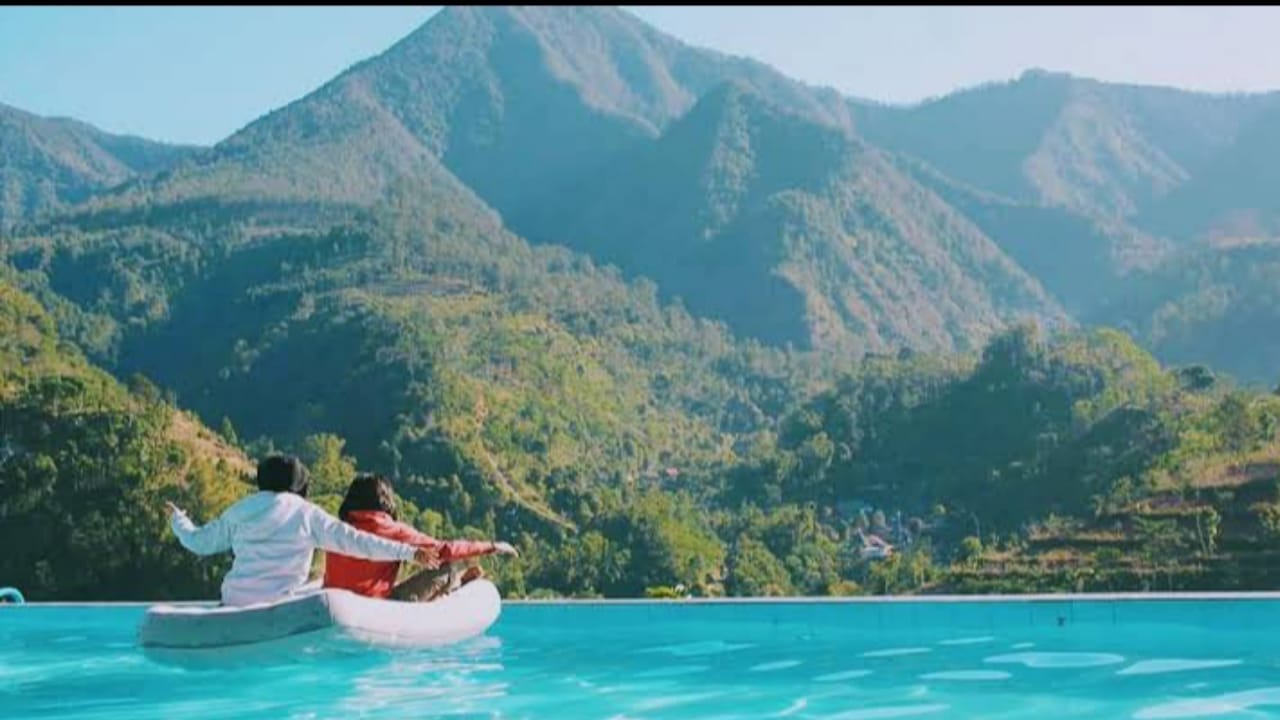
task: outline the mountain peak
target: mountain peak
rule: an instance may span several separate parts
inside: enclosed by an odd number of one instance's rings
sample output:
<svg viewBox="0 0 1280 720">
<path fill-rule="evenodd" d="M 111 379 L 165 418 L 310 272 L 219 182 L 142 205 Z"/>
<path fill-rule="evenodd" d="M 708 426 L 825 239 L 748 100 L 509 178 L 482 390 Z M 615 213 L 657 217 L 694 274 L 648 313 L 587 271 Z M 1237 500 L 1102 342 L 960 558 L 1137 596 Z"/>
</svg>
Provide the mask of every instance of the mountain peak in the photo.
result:
<svg viewBox="0 0 1280 720">
<path fill-rule="evenodd" d="M 808 138 L 822 137 L 825 143 L 838 143 L 843 139 L 849 139 L 848 135 L 792 108 L 782 105 L 741 79 L 732 78 L 713 87 L 703 95 L 689 111 L 671 125 L 664 137 L 679 135 L 690 128 L 719 126 L 721 134 L 731 127 L 754 133 L 764 127 L 779 128 L 784 126 L 806 128 L 802 134 Z"/>
<path fill-rule="evenodd" d="M 718 83 L 732 78 L 828 124 L 850 127 L 845 98 L 830 89 L 814 88 L 791 79 L 760 62 L 690 45 L 657 29 L 631 13 L 617 7 L 573 6 L 477 6 L 451 7 L 441 11 L 385 55 L 397 63 L 412 62 L 404 71 L 418 74 L 444 71 L 432 66 L 470 60 L 467 76 L 490 87 L 495 103 L 512 88 L 525 85 L 542 73 L 596 110 L 628 119 L 655 136 Z"/>
<path fill-rule="evenodd" d="M 1037 67 L 1032 67 L 1024 70 L 1017 79 L 1018 82 L 1051 81 L 1063 81 L 1077 79 L 1071 74 L 1064 71 L 1055 71 Z"/>
</svg>

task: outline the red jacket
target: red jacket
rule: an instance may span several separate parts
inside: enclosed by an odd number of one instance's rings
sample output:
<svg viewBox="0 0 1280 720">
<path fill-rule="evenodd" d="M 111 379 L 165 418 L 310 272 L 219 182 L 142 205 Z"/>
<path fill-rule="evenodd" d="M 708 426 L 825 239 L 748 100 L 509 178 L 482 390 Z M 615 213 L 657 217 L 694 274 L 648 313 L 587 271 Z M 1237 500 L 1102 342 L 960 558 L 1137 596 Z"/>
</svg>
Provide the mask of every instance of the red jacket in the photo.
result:
<svg viewBox="0 0 1280 720">
<path fill-rule="evenodd" d="M 441 565 L 472 557 L 494 553 L 493 544 L 488 542 L 456 541 L 441 541 L 419 532 L 410 526 L 395 520 L 386 513 L 379 511 L 355 511 L 348 514 L 346 521 L 358 529 L 389 539 L 420 547 L 437 547 Z M 379 598 L 389 597 L 399 571 L 400 561 L 369 561 L 328 551 L 325 562 L 324 588 L 346 589 L 364 596 Z"/>
</svg>

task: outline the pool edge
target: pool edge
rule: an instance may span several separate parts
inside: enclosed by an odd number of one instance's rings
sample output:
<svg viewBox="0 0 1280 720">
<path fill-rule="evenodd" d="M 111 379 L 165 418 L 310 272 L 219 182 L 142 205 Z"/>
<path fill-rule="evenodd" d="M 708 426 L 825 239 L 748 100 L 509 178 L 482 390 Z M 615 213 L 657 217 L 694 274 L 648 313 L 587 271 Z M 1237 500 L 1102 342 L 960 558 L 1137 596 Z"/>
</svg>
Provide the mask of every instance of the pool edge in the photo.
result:
<svg viewBox="0 0 1280 720">
<path fill-rule="evenodd" d="M 1068 602 L 1192 602 L 1215 601 L 1280 601 L 1280 591 L 1256 591 L 1252 592 L 1196 592 L 1016 594 L 952 595 L 905 595 L 832 597 L 826 596 L 681 598 L 677 599 L 629 598 L 612 598 L 503 599 L 503 605 L 733 605 L 878 604 L 926 604 L 949 603 L 958 604 Z M 85 602 L 28 602 L 24 604 L 0 607 L 143 607 L 159 604 L 179 606 L 198 606 L 212 604 L 216 601 L 154 601 Z"/>
</svg>

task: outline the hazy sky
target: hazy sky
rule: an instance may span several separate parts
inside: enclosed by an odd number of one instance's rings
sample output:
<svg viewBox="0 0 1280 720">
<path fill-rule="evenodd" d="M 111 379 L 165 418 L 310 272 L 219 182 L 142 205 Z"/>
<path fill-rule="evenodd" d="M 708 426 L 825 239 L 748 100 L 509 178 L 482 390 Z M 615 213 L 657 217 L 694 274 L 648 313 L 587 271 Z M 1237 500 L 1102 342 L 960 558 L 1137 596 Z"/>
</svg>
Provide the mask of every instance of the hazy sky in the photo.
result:
<svg viewBox="0 0 1280 720">
<path fill-rule="evenodd" d="M 1167 85 L 1213 91 L 1280 89 L 1280 45 L 1274 39 L 1280 8 L 1146 7 L 632 7 L 638 16 L 690 43 L 760 59 L 803 81 L 835 87 L 852 96 L 906 103 L 989 80 L 1006 80 L 1033 66 L 1108 80 Z M 434 14 L 437 7 L 128 7 L 0 7 L 0 101 L 41 114 L 77 117 L 110 131 L 180 142 L 213 143 L 263 114 L 310 91 L 355 62 L 380 52 Z"/>
</svg>

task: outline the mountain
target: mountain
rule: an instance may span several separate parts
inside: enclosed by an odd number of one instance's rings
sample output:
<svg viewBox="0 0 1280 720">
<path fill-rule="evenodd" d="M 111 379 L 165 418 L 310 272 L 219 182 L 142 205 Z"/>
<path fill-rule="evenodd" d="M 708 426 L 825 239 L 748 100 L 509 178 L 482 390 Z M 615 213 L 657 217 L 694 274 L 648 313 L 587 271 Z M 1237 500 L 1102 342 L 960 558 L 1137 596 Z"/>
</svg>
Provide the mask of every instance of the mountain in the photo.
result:
<svg viewBox="0 0 1280 720">
<path fill-rule="evenodd" d="M 1197 243 L 1218 239 L 1269 237 L 1275 228 L 1273 204 L 1266 193 L 1280 150 L 1273 136 L 1280 125 L 1280 93 L 1215 95 L 1164 88 L 1106 83 L 1059 73 L 1031 70 L 1012 82 L 988 84 L 908 107 L 854 103 L 856 131 L 872 142 L 897 154 L 899 164 L 975 224 L 1042 285 L 1077 319 L 1097 317 L 1103 306 L 1129 294 L 1142 277 L 1165 263 L 1181 264 Z"/>
<path fill-rule="evenodd" d="M 1280 376 L 1280 347 L 1275 330 L 1280 324 L 1280 243 L 1273 241 L 1235 244 L 1204 248 L 1135 277 L 1122 294 L 1101 305 L 1085 319 L 1090 323 L 1112 325 L 1132 334 L 1164 361 L 1184 365 L 1201 364 L 1233 374 L 1240 380 L 1273 387 Z"/>
<path fill-rule="evenodd" d="M 732 82 L 713 90 L 655 141 L 645 143 L 589 177 L 526 222 L 531 239 L 549 242 L 556 239 L 634 275 L 652 278 L 663 292 L 681 298 L 694 313 L 724 320 L 739 333 L 775 344 L 857 354 L 912 348 L 964 348 L 1021 315 L 1060 320 L 1060 313 L 1042 289 L 969 221 L 897 168 L 883 152 L 852 136 L 775 106 L 752 90 Z"/>
<path fill-rule="evenodd" d="M 1145 209 L 1143 216 L 1145 222 L 1166 234 L 1186 242 L 1237 242 L 1280 237 L 1280 202 L 1273 191 L 1280 181 L 1280 106 L 1259 115 L 1241 129 L 1231 144 L 1216 155 L 1189 181 Z"/>
<path fill-rule="evenodd" d="M 0 539 L 8 550 L 0 560 L 0 575 L 38 600 L 200 598 L 215 592 L 227 562 L 190 563 L 185 551 L 169 537 L 162 502 L 171 500 L 201 515 L 217 512 L 247 491 L 246 476 L 253 468 L 240 452 L 164 400 L 159 390 L 144 379 L 136 378 L 127 389 L 103 371 L 88 364 L 78 349 L 59 338 L 52 319 L 33 298 L 19 291 L 6 279 L 0 279 Z"/>
<path fill-rule="evenodd" d="M 846 102 L 834 91 L 808 88 L 757 62 L 688 47 L 618 9 L 594 7 L 508 7 L 460 6 L 447 8 L 384 53 L 356 65 L 306 97 L 270 113 L 219 144 L 194 168 L 157 184 L 148 197 L 183 199 L 211 195 L 302 197 L 368 203 L 394 179 L 409 174 L 439 174 L 419 166 L 438 163 L 506 217 L 534 203 L 539 193 L 602 161 L 638 138 L 652 137 L 686 110 L 708 89 L 732 77 L 820 120 L 837 126 L 849 124 Z"/>
<path fill-rule="evenodd" d="M 616 10 L 450 8 L 380 57 L 358 65 L 307 97 L 264 117 L 181 167 L 116 188 L 7 242 L 7 256 L 49 303 L 63 309 L 67 331 L 118 373 L 146 372 L 207 418 L 229 417 L 243 435 L 296 445 L 315 433 L 337 432 L 362 464 L 406 477 L 408 498 L 447 510 L 452 527 L 493 527 L 545 537 L 587 523 L 580 502 L 596 504 L 604 479 L 638 481 L 671 469 L 690 479 L 724 457 L 741 438 L 765 429 L 805 383 L 792 366 L 814 362 L 739 340 L 719 326 L 662 303 L 652 283 L 624 281 L 586 257 L 555 248 L 530 248 L 464 180 L 467 163 L 450 163 L 469 152 L 488 163 L 505 151 L 544 152 L 555 144 L 532 141 L 545 126 L 520 127 L 534 116 L 508 114 L 562 85 L 559 66 L 529 65 L 526 44 L 580 15 L 612 41 L 678 60 L 682 49 Z M 580 110 L 607 135 L 668 111 L 655 102 L 592 100 L 606 111 L 589 109 L 578 89 L 551 125 Z M 675 74 L 695 78 L 723 65 L 800 95 L 806 90 L 755 64 L 709 56 Z M 473 64 L 488 57 L 507 74 L 498 116 L 463 102 L 494 80 Z M 519 145 L 493 148 L 469 134 L 488 118 L 510 120 L 509 132 L 526 132 Z M 520 172 L 551 171 L 538 155 L 501 158 Z"/>
<path fill-rule="evenodd" d="M 1114 84 L 1043 71 L 1029 71 L 1012 82 L 988 84 L 909 107 L 858 105 L 855 124 L 861 134 L 883 147 L 919 158 L 951 178 L 1018 202 L 1066 208 L 1093 218 L 1128 218 L 1159 197 L 1180 186 L 1209 165 L 1261 114 L 1280 105 L 1280 95 L 1210 95 L 1164 88 Z"/>
<path fill-rule="evenodd" d="M 1064 320 L 1056 303 L 972 224 L 911 178 L 895 171 L 884 154 L 850 134 L 847 101 L 789 80 L 762 65 L 684 46 L 619 10 L 595 8 L 448 8 L 380 56 L 359 64 L 307 97 L 262 118 L 179 170 L 98 200 L 98 212 L 206 201 L 258 204 L 269 201 L 369 208 L 400 182 L 414 186 L 418 201 L 457 206 L 467 215 L 497 214 L 507 227 L 541 244 L 564 244 L 655 282 L 663 299 L 682 298 L 696 314 L 726 322 L 735 332 L 780 346 L 819 347 L 851 352 L 972 347 L 1002 323 L 1029 315 L 1055 325 Z M 715 174 L 691 187 L 697 157 Z M 657 262 L 630 263 L 624 244 Z M 707 227 L 698 213 L 724 214 Z M 654 227 L 654 217 L 668 218 L 670 226 Z"/>
<path fill-rule="evenodd" d="M 1263 207 L 1264 195 L 1202 193 L 1163 207 L 1205 179 L 1224 185 L 1269 177 L 1247 152 L 1268 153 L 1266 120 L 1275 96 L 1216 97 L 1037 73 L 908 108 L 874 107 L 792 81 L 759 63 L 687 46 L 612 8 L 451 7 L 389 49 L 203 152 L 151 165 L 101 137 L 94 143 L 130 169 L 0 235 L 7 273 L 46 308 L 62 337 L 121 379 L 142 373 L 173 394 L 173 402 L 143 382 L 112 402 L 122 415 L 180 403 L 253 449 L 298 451 L 325 468 L 325 502 L 332 504 L 354 467 L 394 474 L 409 519 L 430 534 L 512 538 L 525 552 L 494 572 L 514 594 L 542 591 L 636 595 L 681 584 L 707 592 L 854 592 L 923 577 L 958 555 L 970 518 L 933 516 L 932 500 L 1015 536 L 1052 512 L 1083 516 L 1094 495 L 1112 496 L 1141 477 L 1143 500 L 1167 491 L 1163 470 L 1252 462 L 1250 452 L 1271 452 L 1273 400 L 1230 392 L 1202 367 L 1167 371 L 1114 332 L 1041 341 L 1001 328 L 1024 319 L 1067 332 L 1078 322 L 1126 327 L 1173 362 L 1209 362 L 1260 376 L 1280 355 L 1248 340 L 1269 322 L 1262 289 L 1271 270 L 1250 276 L 1251 257 L 1239 244 L 1202 248 L 1193 225 L 1170 219 L 1202 198 L 1212 227 L 1220 207 Z M 906 512 L 937 541 L 883 567 L 859 563 L 849 502 Z M 67 517 L 94 517 L 92 505 L 73 505 Z M 66 395 L 98 398 L 95 385 Z"/>
<path fill-rule="evenodd" d="M 1143 232 L 1124 222 L 1093 218 L 1064 208 L 1015 201 L 965 184 L 942 174 L 924 162 L 905 156 L 894 156 L 897 166 L 971 222 L 1029 275 L 1037 280 L 1071 317 L 1080 318 L 1106 300 L 1123 291 L 1134 271 L 1152 269 L 1172 253 L 1170 241 Z"/>
<path fill-rule="evenodd" d="M 172 172 L 137 179 L 80 207 L 96 228 L 151 221 L 163 213 L 230 208 L 267 224 L 318 227 L 370 208 L 396 193 L 410 202 L 454 206 L 462 216 L 486 216 L 536 243 L 566 245 L 655 283 L 663 300 L 679 299 L 697 314 L 723 321 L 737 333 L 770 343 L 849 352 L 976 347 L 998 325 L 1026 315 L 1056 326 L 1122 293 L 1132 272 L 1149 270 L 1180 252 L 1198 221 L 1177 219 L 1237 184 L 1266 188 L 1267 133 L 1278 95 L 1215 96 L 1158 88 L 1110 84 L 1041 71 L 910 107 L 873 106 L 795 82 L 758 63 L 684 45 L 615 8 L 461 7 L 446 9 L 384 53 L 353 67 L 317 91 L 265 116 Z"/>
<path fill-rule="evenodd" d="M 652 284 L 629 283 L 562 248 L 533 248 L 467 204 L 415 203 L 430 188 L 405 185 L 378 207 L 313 228 L 293 223 L 307 208 L 247 211 L 243 206 L 171 206 L 135 224 L 80 228 L 72 217 L 46 234 L 11 240 L 8 257 L 49 304 L 61 309 L 69 332 L 118 373 L 145 372 L 206 418 L 229 417 L 241 434 L 294 446 L 316 433 L 339 433 L 362 466 L 395 473 L 406 480 L 409 499 L 449 510 L 457 524 L 546 533 L 574 527 L 580 512 L 575 496 L 596 493 L 604 479 L 636 481 L 675 466 L 689 477 L 729 454 L 735 438 L 765 429 L 795 391 L 798 359 L 733 338 L 723 328 L 659 303 Z"/>
<path fill-rule="evenodd" d="M 93 193 L 119 184 L 137 176 L 165 170 L 197 152 L 197 148 L 159 143 L 134 137 L 108 134 L 81 122 L 59 118 L 45 118 L 0 104 L 0 231 L 49 209 L 84 201 Z"/>
</svg>

